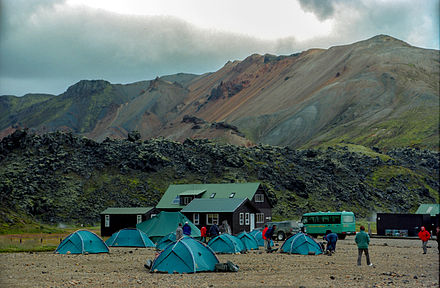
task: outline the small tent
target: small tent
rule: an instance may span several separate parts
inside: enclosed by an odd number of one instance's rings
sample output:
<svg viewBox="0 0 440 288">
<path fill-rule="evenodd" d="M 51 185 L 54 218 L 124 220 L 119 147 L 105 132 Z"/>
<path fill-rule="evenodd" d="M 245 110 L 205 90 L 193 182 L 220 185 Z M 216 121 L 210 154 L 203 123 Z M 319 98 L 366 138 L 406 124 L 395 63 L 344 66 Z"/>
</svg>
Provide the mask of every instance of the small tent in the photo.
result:
<svg viewBox="0 0 440 288">
<path fill-rule="evenodd" d="M 60 254 L 73 254 L 96 253 L 108 253 L 109 251 L 108 247 L 105 243 L 99 236 L 92 232 L 85 230 L 78 230 L 67 237 L 60 243 L 55 252 L 55 253 Z"/>
<path fill-rule="evenodd" d="M 319 244 L 309 236 L 306 234 L 300 232 L 293 235 L 286 239 L 281 248 L 282 253 L 296 254 L 307 255 L 318 255 L 323 253 L 323 252 Z"/>
<path fill-rule="evenodd" d="M 213 250 L 201 242 L 191 237 L 184 236 L 173 244 L 167 246 L 165 250 L 160 253 L 155 259 L 152 264 L 150 272 L 182 273 L 193 273 L 207 271 L 215 271 L 215 266 L 219 261 Z"/>
<path fill-rule="evenodd" d="M 244 252 L 246 250 L 243 244 L 240 239 L 235 236 L 233 236 L 229 234 L 221 234 L 212 239 L 208 242 L 208 246 L 209 246 L 217 253 L 223 253 L 232 254 Z"/>
<path fill-rule="evenodd" d="M 109 239 L 104 242 L 111 247 L 141 247 L 143 248 L 148 247 L 155 247 L 154 243 L 150 240 L 146 234 L 138 229 L 134 228 L 126 228 L 114 233 Z"/>
<path fill-rule="evenodd" d="M 254 230 L 248 233 L 251 235 L 257 240 L 258 246 L 260 246 L 264 247 L 264 240 L 262 236 L 262 231 L 258 230 L 254 229 L 256 230 Z M 272 239 L 269 245 L 274 246 L 274 243 Z"/>
<path fill-rule="evenodd" d="M 257 241 L 254 236 L 244 231 L 236 236 L 239 238 L 243 244 L 246 250 L 257 250 L 259 249 Z"/>
<path fill-rule="evenodd" d="M 176 240 L 176 233 L 174 232 L 172 233 L 170 233 L 159 240 L 156 245 L 156 249 L 159 250 L 164 250 L 170 243 L 174 243 Z"/>
<path fill-rule="evenodd" d="M 185 216 L 179 212 L 169 212 L 163 211 L 158 214 L 152 218 L 140 223 L 135 226 L 148 235 L 153 242 L 157 243 L 161 238 L 170 233 L 175 232 L 177 227 L 179 223 L 185 224 L 187 221 L 191 229 L 191 237 L 195 237 L 200 238 L 201 234 L 199 229 Z"/>
</svg>

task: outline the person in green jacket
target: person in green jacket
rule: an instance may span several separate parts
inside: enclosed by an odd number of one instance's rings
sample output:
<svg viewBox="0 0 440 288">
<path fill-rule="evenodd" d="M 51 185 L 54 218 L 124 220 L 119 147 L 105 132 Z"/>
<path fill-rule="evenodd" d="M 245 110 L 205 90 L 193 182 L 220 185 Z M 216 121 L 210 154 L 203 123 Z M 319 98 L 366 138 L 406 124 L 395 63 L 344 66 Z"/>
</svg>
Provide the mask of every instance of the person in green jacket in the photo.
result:
<svg viewBox="0 0 440 288">
<path fill-rule="evenodd" d="M 373 266 L 373 265 L 370 261 L 368 248 L 370 240 L 370 239 L 369 235 L 365 232 L 365 228 L 366 227 L 362 226 L 360 228 L 360 232 L 357 233 L 355 237 L 355 241 L 358 247 L 358 256 L 357 265 L 359 266 L 361 265 L 362 253 L 365 253 L 367 264 L 369 266 Z"/>
</svg>

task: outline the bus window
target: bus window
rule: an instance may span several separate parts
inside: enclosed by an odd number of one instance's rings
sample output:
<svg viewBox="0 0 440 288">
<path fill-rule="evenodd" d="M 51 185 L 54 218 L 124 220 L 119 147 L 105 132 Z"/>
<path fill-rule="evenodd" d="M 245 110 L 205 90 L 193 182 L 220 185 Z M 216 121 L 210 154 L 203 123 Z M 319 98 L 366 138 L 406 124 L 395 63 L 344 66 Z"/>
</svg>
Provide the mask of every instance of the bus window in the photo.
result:
<svg viewBox="0 0 440 288">
<path fill-rule="evenodd" d="M 342 219 L 344 223 L 349 223 L 354 222 L 354 217 L 351 215 L 346 215 L 342 216 Z"/>
<path fill-rule="evenodd" d="M 340 224 L 341 222 L 341 216 L 339 215 L 333 215 L 329 216 L 330 218 L 330 224 Z"/>
</svg>

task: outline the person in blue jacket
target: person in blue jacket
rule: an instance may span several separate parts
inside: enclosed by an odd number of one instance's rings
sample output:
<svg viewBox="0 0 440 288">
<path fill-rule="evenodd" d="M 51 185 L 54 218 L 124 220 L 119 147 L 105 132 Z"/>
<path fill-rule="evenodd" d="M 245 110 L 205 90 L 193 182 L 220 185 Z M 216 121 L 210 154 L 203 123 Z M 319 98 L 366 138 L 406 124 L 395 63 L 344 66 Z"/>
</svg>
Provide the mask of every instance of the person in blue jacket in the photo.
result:
<svg viewBox="0 0 440 288">
<path fill-rule="evenodd" d="M 324 236 L 324 240 L 327 241 L 326 253 L 329 255 L 333 255 L 331 254 L 334 253 L 336 248 L 336 242 L 338 241 L 338 237 L 336 233 L 332 233 L 331 229 L 326 231 L 326 236 Z"/>
<path fill-rule="evenodd" d="M 268 242 L 266 250 L 268 254 L 269 253 L 276 251 L 278 249 L 272 249 L 270 244 L 271 242 L 271 240 L 276 229 L 277 225 L 274 225 L 268 229 L 264 235 L 266 238 Z"/>
<path fill-rule="evenodd" d="M 188 223 L 189 222 L 185 222 L 185 225 L 184 223 L 182 230 L 183 228 L 183 234 L 189 236 L 191 235 L 191 228 Z"/>
<path fill-rule="evenodd" d="M 214 238 L 219 235 L 219 229 L 216 223 L 212 223 L 214 224 L 210 227 L 209 232 L 210 239 Z"/>
</svg>

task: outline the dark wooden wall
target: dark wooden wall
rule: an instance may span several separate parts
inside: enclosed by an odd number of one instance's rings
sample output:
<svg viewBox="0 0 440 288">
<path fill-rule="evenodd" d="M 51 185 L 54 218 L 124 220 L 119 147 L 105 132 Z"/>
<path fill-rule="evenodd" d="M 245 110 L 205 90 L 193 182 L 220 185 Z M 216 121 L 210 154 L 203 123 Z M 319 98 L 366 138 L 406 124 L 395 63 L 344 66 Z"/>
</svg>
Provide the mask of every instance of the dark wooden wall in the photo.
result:
<svg viewBox="0 0 440 288">
<path fill-rule="evenodd" d="M 378 213 L 376 221 L 377 227 L 377 235 L 385 235 L 386 230 L 390 229 L 397 230 L 408 230 L 408 236 L 417 236 L 418 233 L 423 225 L 427 230 L 431 230 L 431 216 L 428 214 L 409 214 L 387 213 Z"/>
</svg>

